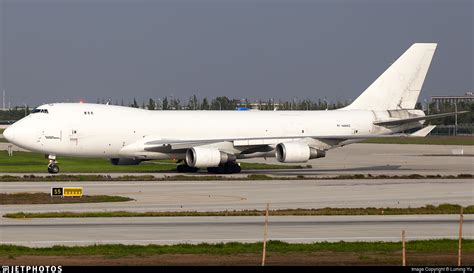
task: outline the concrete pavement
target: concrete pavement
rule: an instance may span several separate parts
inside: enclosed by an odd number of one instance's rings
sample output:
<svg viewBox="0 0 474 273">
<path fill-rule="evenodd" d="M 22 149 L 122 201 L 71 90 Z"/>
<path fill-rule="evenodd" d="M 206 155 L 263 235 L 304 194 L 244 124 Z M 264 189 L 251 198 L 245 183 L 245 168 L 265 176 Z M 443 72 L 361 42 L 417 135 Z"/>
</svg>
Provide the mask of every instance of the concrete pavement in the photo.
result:
<svg viewBox="0 0 474 273">
<path fill-rule="evenodd" d="M 242 242 L 257 242 L 263 240 L 264 217 L 136 217 L 134 218 L 38 219 L 17 220 L 4 218 L 0 220 L 0 238 L 2 244 L 11 244 L 38 247 L 45 247 L 55 245 L 79 245 L 102 244 L 156 244 Z M 400 241 L 401 230 L 405 228 L 407 240 L 435 239 L 444 238 L 457 239 L 459 215 L 410 215 L 408 216 L 269 216 L 269 240 L 305 243 L 324 241 Z M 464 238 L 474 239 L 474 215 L 466 215 L 464 223 Z"/>
<path fill-rule="evenodd" d="M 264 209 L 266 203 L 270 203 L 272 209 L 300 208 L 347 207 L 415 207 L 424 206 L 428 204 L 436 205 L 444 203 L 452 203 L 466 206 L 474 204 L 474 179 L 361 179 L 359 180 L 292 180 L 250 181 L 216 181 L 118 182 L 4 182 L 0 183 L 0 191 L 8 193 L 19 192 L 50 192 L 51 187 L 64 186 L 82 186 L 86 195 L 117 195 L 131 197 L 137 201 L 114 203 L 16 205 L 1 205 L 0 213 L 16 212 L 63 211 L 102 211 L 115 210 L 138 211 L 212 211 L 254 209 Z"/>
</svg>

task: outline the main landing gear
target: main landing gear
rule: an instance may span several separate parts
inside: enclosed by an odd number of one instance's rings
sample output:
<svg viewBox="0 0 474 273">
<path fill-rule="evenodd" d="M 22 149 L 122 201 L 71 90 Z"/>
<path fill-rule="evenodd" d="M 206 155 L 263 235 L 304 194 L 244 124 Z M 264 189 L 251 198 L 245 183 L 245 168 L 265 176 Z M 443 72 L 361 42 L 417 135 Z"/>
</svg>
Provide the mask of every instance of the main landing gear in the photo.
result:
<svg viewBox="0 0 474 273">
<path fill-rule="evenodd" d="M 182 173 L 194 173 L 198 171 L 198 168 L 194 167 L 192 167 L 188 166 L 185 162 L 184 164 L 177 165 L 177 172 Z"/>
<path fill-rule="evenodd" d="M 239 173 L 241 172 L 241 168 L 239 164 L 234 161 L 235 162 L 228 162 L 221 164 L 217 167 L 208 167 L 207 170 L 209 173 L 222 174 L 226 174 Z"/>
<path fill-rule="evenodd" d="M 56 156 L 50 155 L 48 157 L 49 161 L 48 168 L 48 173 L 54 174 L 59 173 L 59 166 L 57 165 Z"/>
<path fill-rule="evenodd" d="M 207 170 L 209 173 L 222 174 L 226 174 L 239 173 L 241 172 L 241 168 L 239 164 L 235 162 L 229 162 L 221 164 L 219 166 L 215 167 L 208 167 Z M 199 169 L 195 167 L 190 167 L 185 163 L 183 164 L 177 165 L 177 172 L 182 173 L 194 173 L 198 171 Z"/>
</svg>

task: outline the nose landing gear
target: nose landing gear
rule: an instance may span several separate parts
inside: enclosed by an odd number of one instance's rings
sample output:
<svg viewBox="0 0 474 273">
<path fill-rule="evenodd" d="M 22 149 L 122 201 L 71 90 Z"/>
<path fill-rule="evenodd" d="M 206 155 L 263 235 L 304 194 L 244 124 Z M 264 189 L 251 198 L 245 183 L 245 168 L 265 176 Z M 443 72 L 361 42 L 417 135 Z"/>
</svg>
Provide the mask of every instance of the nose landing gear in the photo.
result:
<svg viewBox="0 0 474 273">
<path fill-rule="evenodd" d="M 48 173 L 54 174 L 59 173 L 59 166 L 57 165 L 56 156 L 50 155 L 48 156 L 49 160 L 48 169 Z"/>
</svg>

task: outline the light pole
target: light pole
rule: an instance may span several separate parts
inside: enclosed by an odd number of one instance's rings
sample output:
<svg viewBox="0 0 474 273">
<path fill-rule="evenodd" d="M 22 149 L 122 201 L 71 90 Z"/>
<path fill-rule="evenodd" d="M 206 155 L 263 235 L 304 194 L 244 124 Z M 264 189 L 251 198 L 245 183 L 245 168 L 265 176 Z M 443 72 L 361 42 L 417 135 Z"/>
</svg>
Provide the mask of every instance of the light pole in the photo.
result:
<svg viewBox="0 0 474 273">
<path fill-rule="evenodd" d="M 328 109 L 328 105 L 326 97 L 325 99 L 324 97 L 325 107 L 326 112 Z"/>
<path fill-rule="evenodd" d="M 429 107 L 429 103 L 426 98 L 425 100 L 424 98 L 425 106 L 426 104 L 425 108 L 426 106 L 427 115 L 429 115 L 429 111 L 430 111 Z"/>
<path fill-rule="evenodd" d="M 158 108 L 159 110 L 163 110 L 162 103 L 162 102 L 161 98 L 158 98 L 158 103 L 159 101 Z"/>
<path fill-rule="evenodd" d="M 292 108 L 293 111 L 293 105 L 297 106 L 296 105 L 296 98 L 298 97 L 293 97 L 293 103 L 291 108 Z M 295 110 L 297 110 L 297 107 L 295 107 Z"/>
<path fill-rule="evenodd" d="M 457 136 L 457 104 L 455 100 L 454 104 L 455 108 L 455 125 L 454 132 L 454 136 Z"/>
</svg>

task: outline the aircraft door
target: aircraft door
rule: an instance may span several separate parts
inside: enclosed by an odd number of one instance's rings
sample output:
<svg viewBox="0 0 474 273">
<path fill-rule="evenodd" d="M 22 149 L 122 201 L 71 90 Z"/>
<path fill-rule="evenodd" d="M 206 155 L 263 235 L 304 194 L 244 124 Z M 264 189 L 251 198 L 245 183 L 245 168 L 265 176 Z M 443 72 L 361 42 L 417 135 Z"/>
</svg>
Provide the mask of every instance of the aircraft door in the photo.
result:
<svg viewBox="0 0 474 273">
<path fill-rule="evenodd" d="M 78 139 L 79 141 L 78 133 L 77 129 L 73 128 L 69 130 L 69 138 L 70 144 L 72 144 L 76 146 L 78 145 Z"/>
</svg>

